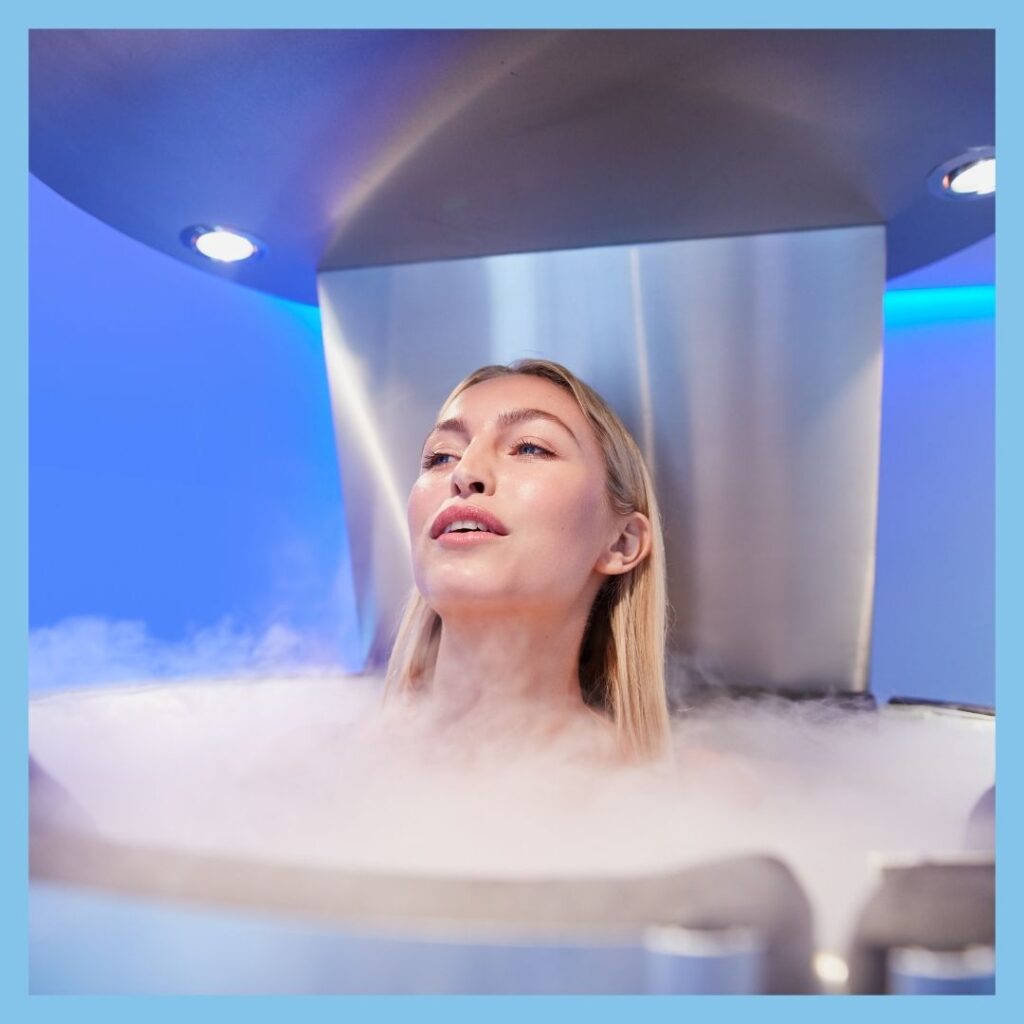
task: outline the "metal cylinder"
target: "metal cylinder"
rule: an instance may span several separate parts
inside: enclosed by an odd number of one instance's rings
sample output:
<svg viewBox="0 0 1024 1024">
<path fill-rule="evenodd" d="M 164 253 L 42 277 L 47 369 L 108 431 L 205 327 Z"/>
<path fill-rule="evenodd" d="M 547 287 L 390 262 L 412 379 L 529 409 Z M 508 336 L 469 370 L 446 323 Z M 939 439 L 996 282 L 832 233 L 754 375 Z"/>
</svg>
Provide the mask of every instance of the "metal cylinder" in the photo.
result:
<svg viewBox="0 0 1024 1024">
<path fill-rule="evenodd" d="M 756 931 L 749 928 L 691 929 L 674 926 L 660 926 L 647 929 L 644 936 L 646 959 L 647 992 L 651 994 L 755 994 L 763 991 L 763 942 Z"/>
<path fill-rule="evenodd" d="M 902 947 L 890 949 L 888 959 L 888 990 L 890 994 L 917 995 L 990 994 L 995 993 L 995 952 L 992 946 L 971 946 L 960 950 L 934 950 L 921 947 Z"/>
</svg>

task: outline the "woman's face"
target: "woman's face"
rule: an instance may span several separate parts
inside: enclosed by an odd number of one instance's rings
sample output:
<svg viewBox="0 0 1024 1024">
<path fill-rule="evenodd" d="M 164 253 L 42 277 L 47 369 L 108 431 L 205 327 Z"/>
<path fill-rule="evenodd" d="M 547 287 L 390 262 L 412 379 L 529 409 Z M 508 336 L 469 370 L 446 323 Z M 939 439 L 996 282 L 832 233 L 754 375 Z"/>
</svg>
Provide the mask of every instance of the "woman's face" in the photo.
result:
<svg viewBox="0 0 1024 1024">
<path fill-rule="evenodd" d="M 418 588 L 430 606 L 443 617 L 448 614 L 559 613 L 588 609 L 602 582 L 602 554 L 618 534 L 617 521 L 607 498 L 604 457 L 587 420 L 571 394 L 544 379 L 523 375 L 510 375 L 481 382 L 460 393 L 442 412 L 423 449 L 420 474 L 410 494 L 408 512 L 414 574 Z M 487 531 L 464 531 L 473 519 L 488 527 Z M 442 534 L 447 517 L 454 517 Z"/>
</svg>

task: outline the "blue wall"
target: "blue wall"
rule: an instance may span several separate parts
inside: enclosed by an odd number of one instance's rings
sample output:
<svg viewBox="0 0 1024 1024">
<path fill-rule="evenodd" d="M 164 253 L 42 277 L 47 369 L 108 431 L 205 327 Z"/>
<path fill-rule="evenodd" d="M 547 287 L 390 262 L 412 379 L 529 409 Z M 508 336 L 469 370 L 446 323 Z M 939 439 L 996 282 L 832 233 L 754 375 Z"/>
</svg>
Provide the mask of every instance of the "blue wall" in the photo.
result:
<svg viewBox="0 0 1024 1024">
<path fill-rule="evenodd" d="M 890 292 L 887 296 L 878 533 L 871 689 L 880 698 L 903 695 L 994 705 L 994 540 L 995 518 L 994 463 L 994 289 L 990 286 Z"/>
<path fill-rule="evenodd" d="M 251 635 L 255 644 L 276 622 L 304 631 L 326 649 L 315 652 L 344 665 L 351 646 L 352 601 L 340 488 L 317 309 L 280 300 L 208 275 L 135 242 L 84 213 L 35 179 L 30 180 L 30 628 L 46 627 L 72 616 L 99 616 L 106 620 L 143 620 L 149 646 L 181 641 L 218 623 L 236 639 Z"/>
<path fill-rule="evenodd" d="M 187 673 L 198 665 L 245 661 L 275 622 L 301 631 L 306 648 L 296 653 L 354 668 L 358 650 L 339 482 L 317 310 L 266 296 L 203 273 L 134 242 L 85 214 L 33 179 L 30 190 L 30 620 L 39 687 L 130 675 L 138 664 Z M 994 703 L 994 475 L 994 329 L 991 289 L 895 292 L 888 295 L 872 687 L 881 699 L 898 694 Z M 102 620 L 63 631 L 63 660 L 46 659 L 48 628 L 77 615 Z M 198 652 L 199 657 L 158 658 L 167 644 Z M 218 642 L 202 644 L 195 633 L 219 623 Z M 110 667 L 127 647 L 132 653 L 122 671 Z M 130 628 L 109 625 L 124 620 L 146 623 Z"/>
</svg>

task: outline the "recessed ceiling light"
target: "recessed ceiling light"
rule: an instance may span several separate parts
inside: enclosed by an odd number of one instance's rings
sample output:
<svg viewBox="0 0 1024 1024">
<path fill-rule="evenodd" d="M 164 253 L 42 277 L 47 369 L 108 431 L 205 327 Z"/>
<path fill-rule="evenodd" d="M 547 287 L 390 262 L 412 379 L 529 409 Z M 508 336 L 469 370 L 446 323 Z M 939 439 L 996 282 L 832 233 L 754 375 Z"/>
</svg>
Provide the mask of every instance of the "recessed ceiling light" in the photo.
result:
<svg viewBox="0 0 1024 1024">
<path fill-rule="evenodd" d="M 945 198 L 957 200 L 984 199 L 995 193 L 995 147 L 978 147 L 969 150 L 934 169 L 928 179 L 930 189 L 936 194 Z"/>
<path fill-rule="evenodd" d="M 239 231 L 219 226 L 195 225 L 182 232 L 182 239 L 184 243 L 202 255 L 216 262 L 233 263 L 251 259 L 261 254 L 263 247 L 254 238 Z"/>
<path fill-rule="evenodd" d="M 972 194 L 977 195 L 988 195 L 995 191 L 995 158 L 986 158 L 964 166 L 947 176 L 948 182 L 947 188 L 952 192 L 958 195 Z"/>
</svg>

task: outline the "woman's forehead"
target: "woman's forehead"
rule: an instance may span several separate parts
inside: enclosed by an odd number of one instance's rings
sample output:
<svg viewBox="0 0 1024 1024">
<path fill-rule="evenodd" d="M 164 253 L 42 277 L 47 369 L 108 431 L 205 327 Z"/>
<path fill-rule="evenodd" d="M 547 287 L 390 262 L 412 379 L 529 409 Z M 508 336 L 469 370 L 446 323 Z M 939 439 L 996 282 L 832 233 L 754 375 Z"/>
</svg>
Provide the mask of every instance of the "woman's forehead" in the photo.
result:
<svg viewBox="0 0 1024 1024">
<path fill-rule="evenodd" d="M 551 413 L 564 420 L 578 437 L 589 425 L 574 396 L 564 388 L 542 378 L 520 374 L 515 374 L 490 379 L 473 385 L 460 393 L 441 410 L 439 420 L 457 416 L 464 419 L 483 423 L 513 409 L 532 408 Z"/>
</svg>

